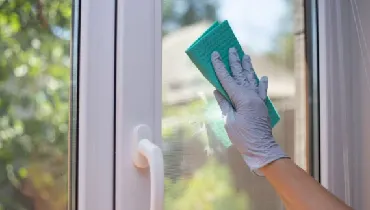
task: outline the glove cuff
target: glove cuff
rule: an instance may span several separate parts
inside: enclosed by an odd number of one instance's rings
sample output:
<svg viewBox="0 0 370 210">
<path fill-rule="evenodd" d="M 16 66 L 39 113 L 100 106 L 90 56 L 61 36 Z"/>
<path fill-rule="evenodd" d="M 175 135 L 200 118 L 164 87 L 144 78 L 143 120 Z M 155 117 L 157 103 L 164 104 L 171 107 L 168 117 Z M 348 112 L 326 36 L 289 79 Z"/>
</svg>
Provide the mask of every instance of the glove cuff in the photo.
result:
<svg viewBox="0 0 370 210">
<path fill-rule="evenodd" d="M 248 155 L 244 155 L 244 159 L 247 165 L 248 165 L 252 172 L 259 176 L 264 176 L 262 172 L 259 169 L 277 160 L 284 158 L 291 158 L 287 155 L 286 155 L 279 145 L 274 141 L 274 143 L 267 151 L 262 154 Z"/>
</svg>

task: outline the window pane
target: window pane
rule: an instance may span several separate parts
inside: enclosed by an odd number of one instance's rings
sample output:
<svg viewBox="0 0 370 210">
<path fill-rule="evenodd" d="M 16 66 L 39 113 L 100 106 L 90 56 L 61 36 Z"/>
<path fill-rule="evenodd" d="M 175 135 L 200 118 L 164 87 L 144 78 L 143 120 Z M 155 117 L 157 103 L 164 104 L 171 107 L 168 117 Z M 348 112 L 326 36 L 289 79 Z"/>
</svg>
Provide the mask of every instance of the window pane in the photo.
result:
<svg viewBox="0 0 370 210">
<path fill-rule="evenodd" d="M 67 210 L 68 200 L 68 138 L 70 59 L 70 38 L 71 16 L 72 11 L 71 0 L 28 1 L 24 0 L 0 0 L 0 119 L 0 209 L 29 210 Z"/>
<path fill-rule="evenodd" d="M 285 150 L 301 167 L 306 168 L 306 125 L 308 117 L 306 115 L 306 76 L 304 61 L 305 56 L 303 27 L 304 11 L 302 0 L 246 0 L 242 1 L 234 0 L 163 0 L 163 46 L 162 89 L 163 93 L 162 104 L 163 108 L 162 131 L 165 165 L 165 208 L 178 210 L 199 209 L 282 209 L 282 205 L 278 197 L 264 178 L 257 177 L 252 174 L 235 148 L 226 148 L 222 142 L 222 137 L 217 136 L 214 129 L 206 122 L 208 110 L 213 109 L 219 112 L 218 108 L 212 108 L 214 101 L 212 92 L 214 88 L 205 80 L 184 52 L 214 21 L 228 20 L 243 48 L 250 55 L 258 76 L 269 76 L 269 95 L 281 116 L 281 120 L 274 129 L 275 138 Z"/>
</svg>

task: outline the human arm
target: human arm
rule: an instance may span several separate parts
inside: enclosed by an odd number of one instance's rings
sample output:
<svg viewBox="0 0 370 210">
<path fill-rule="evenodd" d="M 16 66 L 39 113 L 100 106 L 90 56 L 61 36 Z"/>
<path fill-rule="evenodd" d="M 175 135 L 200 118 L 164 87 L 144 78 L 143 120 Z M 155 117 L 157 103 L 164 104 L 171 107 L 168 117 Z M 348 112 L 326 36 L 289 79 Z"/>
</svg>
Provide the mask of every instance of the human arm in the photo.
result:
<svg viewBox="0 0 370 210">
<path fill-rule="evenodd" d="M 319 210 L 322 209 L 328 210 L 335 209 L 342 210 L 350 208 L 330 193 L 311 177 L 291 161 L 276 142 L 273 136 L 267 109 L 265 102 L 267 94 L 268 81 L 266 77 L 262 77 L 258 86 L 256 80 L 250 58 L 246 54 L 241 61 L 234 47 L 229 51 L 229 60 L 230 66 L 233 76 L 228 73 L 221 59 L 220 55 L 215 51 L 212 55 L 212 62 L 217 75 L 222 85 L 232 102 L 233 106 L 217 91 L 214 92 L 217 101 L 225 118 L 225 128 L 231 141 L 240 152 L 250 169 L 260 175 L 264 175 L 273 186 L 282 199 L 287 209 Z"/>
<path fill-rule="evenodd" d="M 352 209 L 349 207 L 323 187 L 290 159 L 279 159 L 261 168 L 260 170 L 282 199 L 286 208 L 288 209 L 313 210 L 347 210 Z"/>
</svg>

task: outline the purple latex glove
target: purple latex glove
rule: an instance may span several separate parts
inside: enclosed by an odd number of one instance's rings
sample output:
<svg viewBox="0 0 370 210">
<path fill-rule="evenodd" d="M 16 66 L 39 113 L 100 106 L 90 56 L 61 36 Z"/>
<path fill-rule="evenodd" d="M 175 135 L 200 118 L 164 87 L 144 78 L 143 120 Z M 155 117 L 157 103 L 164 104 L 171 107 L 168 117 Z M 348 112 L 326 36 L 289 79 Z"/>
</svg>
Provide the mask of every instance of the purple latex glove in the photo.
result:
<svg viewBox="0 0 370 210">
<path fill-rule="evenodd" d="M 239 56 L 235 48 L 231 48 L 229 52 L 229 60 L 230 66 L 233 76 L 229 74 L 224 65 L 218 52 L 212 53 L 212 62 L 218 78 L 220 82 L 230 98 L 235 108 L 216 90 L 214 94 L 225 119 L 225 128 L 231 141 L 242 155 L 246 163 L 250 169 L 260 175 L 258 169 L 278 159 L 288 157 L 282 150 L 273 137 L 267 108 L 265 104 L 265 100 L 267 96 L 268 81 L 267 77 L 262 77 L 258 86 L 254 73 L 250 57 L 246 54 L 241 62 Z"/>
</svg>

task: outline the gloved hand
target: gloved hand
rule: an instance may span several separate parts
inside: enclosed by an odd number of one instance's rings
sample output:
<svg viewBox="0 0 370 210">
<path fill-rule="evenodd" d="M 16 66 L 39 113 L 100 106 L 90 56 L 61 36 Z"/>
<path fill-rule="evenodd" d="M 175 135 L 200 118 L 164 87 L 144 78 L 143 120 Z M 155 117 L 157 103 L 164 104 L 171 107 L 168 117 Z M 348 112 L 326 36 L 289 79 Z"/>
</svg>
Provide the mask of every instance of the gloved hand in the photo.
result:
<svg viewBox="0 0 370 210">
<path fill-rule="evenodd" d="M 287 156 L 273 138 L 271 126 L 267 108 L 264 102 L 267 96 L 268 81 L 267 77 L 262 77 L 258 86 L 254 75 L 254 71 L 252 66 L 250 57 L 246 54 L 241 61 L 235 48 L 229 49 L 229 60 L 230 66 L 233 76 L 229 74 L 224 65 L 218 52 L 213 52 L 212 57 L 212 62 L 217 76 L 232 102 L 235 108 L 216 90 L 213 92 L 225 118 L 225 128 L 231 141 L 242 155 L 246 163 L 250 169 L 260 175 L 262 175 L 258 169 L 276 160 Z"/>
</svg>

